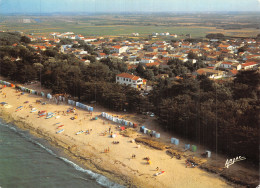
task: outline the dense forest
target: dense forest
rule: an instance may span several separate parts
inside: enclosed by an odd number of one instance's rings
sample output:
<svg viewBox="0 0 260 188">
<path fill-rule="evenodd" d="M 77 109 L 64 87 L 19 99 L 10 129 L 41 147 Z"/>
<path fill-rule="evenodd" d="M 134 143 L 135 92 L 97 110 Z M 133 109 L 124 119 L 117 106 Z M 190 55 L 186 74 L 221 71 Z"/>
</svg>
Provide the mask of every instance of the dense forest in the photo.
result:
<svg viewBox="0 0 260 188">
<path fill-rule="evenodd" d="M 147 67 L 140 65 L 134 70 L 127 70 L 127 67 L 122 59 L 112 58 L 108 58 L 97 61 L 93 60 L 87 65 L 83 63 L 73 55 L 59 53 L 59 48 L 49 48 L 45 51 L 38 51 L 28 46 L 28 39 L 15 33 L 1 35 L 0 40 L 0 74 L 13 80 L 23 83 L 36 80 L 40 81 L 46 87 L 52 89 L 53 93 L 67 93 L 79 99 L 77 100 L 87 102 L 94 101 L 106 107 L 116 111 L 123 111 L 125 108 L 127 111 L 140 113 L 149 111 L 153 111 L 157 116 L 161 126 L 165 129 L 209 147 L 210 149 L 227 154 L 231 157 L 235 157 L 238 155 L 244 155 L 247 159 L 255 162 L 259 162 L 259 111 L 260 105 L 259 98 L 259 89 L 260 75 L 259 71 L 253 70 L 239 72 L 233 81 L 219 82 L 215 82 L 204 76 L 199 76 L 196 78 L 189 76 L 192 71 L 204 66 L 200 61 L 195 65 L 189 62 L 183 63 L 175 59 L 170 60 L 167 67 Z M 147 79 L 153 85 L 153 89 L 149 95 L 141 95 L 141 92 L 128 86 L 119 85 L 115 83 L 115 78 L 116 74 L 129 71 Z M 155 76 L 165 73 L 169 74 L 170 78 L 162 79 Z M 171 79 L 176 75 L 184 77 L 178 80 Z M 18 45 L 11 45 L 16 42 Z"/>
</svg>

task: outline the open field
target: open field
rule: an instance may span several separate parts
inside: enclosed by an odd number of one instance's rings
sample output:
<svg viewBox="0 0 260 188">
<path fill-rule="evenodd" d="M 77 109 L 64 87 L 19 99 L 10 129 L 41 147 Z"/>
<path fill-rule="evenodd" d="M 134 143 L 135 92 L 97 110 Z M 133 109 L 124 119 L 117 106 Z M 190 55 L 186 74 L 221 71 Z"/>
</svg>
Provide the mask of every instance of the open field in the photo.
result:
<svg viewBox="0 0 260 188">
<path fill-rule="evenodd" d="M 83 16 L 20 16 L 19 18 L 16 16 L 1 16 L 0 23 L 1 30 L 7 31 L 21 31 L 27 34 L 33 33 L 36 35 L 46 34 L 52 32 L 64 32 L 71 31 L 77 34 L 80 34 L 88 36 L 120 36 L 129 35 L 132 33 L 138 33 L 142 36 L 150 35 L 154 32 L 160 33 L 161 32 L 168 32 L 172 34 L 182 35 L 191 34 L 192 38 L 205 37 L 206 34 L 218 32 L 230 36 L 254 37 L 259 34 L 260 22 L 260 15 L 256 14 L 250 15 L 245 14 L 237 15 L 161 15 L 131 15 L 105 15 Z"/>
</svg>

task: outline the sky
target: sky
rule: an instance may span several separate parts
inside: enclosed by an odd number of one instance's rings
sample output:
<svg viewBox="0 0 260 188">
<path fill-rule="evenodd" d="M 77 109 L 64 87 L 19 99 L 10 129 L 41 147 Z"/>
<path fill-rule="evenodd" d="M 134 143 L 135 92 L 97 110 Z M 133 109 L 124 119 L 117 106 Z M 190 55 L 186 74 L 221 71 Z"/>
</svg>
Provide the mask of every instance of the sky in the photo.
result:
<svg viewBox="0 0 260 188">
<path fill-rule="evenodd" d="M 82 12 L 86 13 L 105 12 L 169 12 L 197 12 L 226 11 L 260 11 L 260 0 L 0 0 L 0 13 L 43 13 L 66 12 Z"/>
</svg>

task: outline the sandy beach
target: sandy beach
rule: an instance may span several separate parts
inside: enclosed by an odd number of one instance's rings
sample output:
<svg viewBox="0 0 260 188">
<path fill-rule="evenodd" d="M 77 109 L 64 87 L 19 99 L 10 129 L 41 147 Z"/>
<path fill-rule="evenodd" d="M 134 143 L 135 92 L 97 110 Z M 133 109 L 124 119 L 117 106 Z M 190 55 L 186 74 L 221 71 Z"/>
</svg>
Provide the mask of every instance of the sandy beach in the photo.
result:
<svg viewBox="0 0 260 188">
<path fill-rule="evenodd" d="M 115 124 L 100 117 L 101 113 L 106 109 L 95 107 L 93 113 L 89 113 L 88 111 L 76 108 L 75 113 L 65 113 L 71 106 L 64 103 L 57 105 L 42 97 L 26 93 L 23 95 L 14 88 L 6 87 L 1 90 L 0 97 L 0 102 L 5 102 L 9 104 L 0 106 L 1 115 L 4 120 L 13 123 L 19 127 L 28 130 L 33 134 L 44 138 L 54 145 L 60 147 L 69 155 L 74 158 L 87 168 L 104 175 L 117 182 L 128 187 L 151 187 L 166 188 L 207 187 L 234 187 L 217 175 L 204 171 L 198 168 L 186 168 L 185 163 L 185 159 L 178 160 L 167 155 L 165 151 L 153 149 L 139 143 L 131 142 L 134 138 L 148 136 L 140 133 L 138 128 L 129 138 L 120 134 L 121 129 Z M 54 112 L 56 116 L 46 119 L 47 116 L 39 117 L 38 111 Z M 166 172 L 158 177 L 153 175 L 161 170 Z M 46 101 L 46 105 L 36 104 L 36 100 Z M 109 133 L 109 129 L 117 136 L 113 139 Z M 106 111 L 108 113 L 115 116 L 122 116 L 122 114 L 118 114 Z M 144 160 L 145 156 L 150 158 L 151 164 Z M 34 112 L 30 112 L 32 108 L 38 109 Z M 58 134 L 56 133 L 64 128 L 64 131 Z M 87 131 L 89 134 L 85 132 L 80 134 L 79 131 Z M 96 121 L 91 119 L 98 116 Z M 73 121 L 71 117 L 77 117 Z M 21 110 L 16 109 L 21 106 Z M 134 159 L 131 155 L 135 155 Z M 119 143 L 115 144 L 114 141 Z"/>
</svg>

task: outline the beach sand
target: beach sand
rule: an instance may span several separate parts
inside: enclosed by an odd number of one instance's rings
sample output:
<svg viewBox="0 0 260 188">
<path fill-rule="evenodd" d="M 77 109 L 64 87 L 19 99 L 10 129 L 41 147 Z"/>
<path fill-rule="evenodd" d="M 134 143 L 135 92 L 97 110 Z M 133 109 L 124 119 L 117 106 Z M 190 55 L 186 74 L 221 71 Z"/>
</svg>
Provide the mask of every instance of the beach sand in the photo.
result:
<svg viewBox="0 0 260 188">
<path fill-rule="evenodd" d="M 12 122 L 21 128 L 28 130 L 33 134 L 44 138 L 54 145 L 62 148 L 65 152 L 90 169 L 98 173 L 100 173 L 117 182 L 128 187 L 142 187 L 175 188 L 197 187 L 201 188 L 216 187 L 233 187 L 221 178 L 214 174 L 209 173 L 198 168 L 186 168 L 185 163 L 185 159 L 178 160 L 167 155 L 165 150 L 156 150 L 144 145 L 131 142 L 135 137 L 146 136 L 138 132 L 130 137 L 126 137 L 121 135 L 117 124 L 114 124 L 99 117 L 98 120 L 90 120 L 94 117 L 99 116 L 104 109 L 95 107 L 92 116 L 89 112 L 80 109 L 76 109 L 77 119 L 71 120 L 75 115 L 71 113 L 67 116 L 63 116 L 63 111 L 67 111 L 71 106 L 64 104 L 57 105 L 49 102 L 46 98 L 26 93 L 18 97 L 21 92 L 17 93 L 15 89 L 7 87 L 1 90 L 7 95 L 0 94 L 0 102 L 7 102 L 9 106 L 0 106 L 2 118 L 7 121 Z M 38 118 L 37 111 L 54 112 L 59 119 L 53 117 L 49 119 L 45 119 L 45 117 Z M 117 134 L 116 138 L 112 138 L 108 135 L 102 135 L 111 128 L 112 133 Z M 157 167 L 166 172 L 162 175 L 158 176 L 154 176 Z M 35 104 L 37 99 L 46 101 L 47 105 Z M 28 105 L 31 105 L 38 110 L 34 113 L 30 113 L 31 109 Z M 81 133 L 83 134 L 75 135 L 82 130 L 84 131 L 89 130 L 90 134 Z M 149 157 L 151 161 L 150 166 L 144 158 Z M 16 112 L 16 107 L 23 106 L 22 110 Z M 65 129 L 62 133 L 58 134 L 56 132 L 61 129 Z M 113 141 L 118 141 L 120 144 L 113 144 Z M 111 115 L 114 113 L 105 111 Z M 109 152 L 104 151 L 109 148 Z M 132 158 L 133 153 L 136 157 Z M 140 149 L 136 146 L 140 145 Z M 23 102 L 30 101 L 27 103 Z"/>
</svg>

